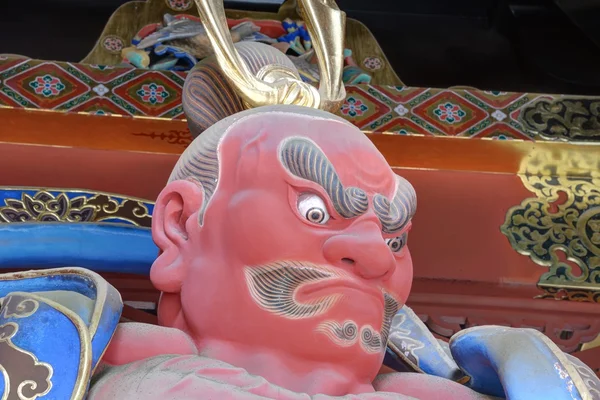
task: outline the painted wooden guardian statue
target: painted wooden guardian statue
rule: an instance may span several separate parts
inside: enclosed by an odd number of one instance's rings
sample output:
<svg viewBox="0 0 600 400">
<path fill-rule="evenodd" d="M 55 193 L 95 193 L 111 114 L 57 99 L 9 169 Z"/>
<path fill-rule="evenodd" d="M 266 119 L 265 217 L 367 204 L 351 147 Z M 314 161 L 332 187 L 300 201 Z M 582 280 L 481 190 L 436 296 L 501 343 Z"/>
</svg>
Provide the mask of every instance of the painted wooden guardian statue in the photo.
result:
<svg viewBox="0 0 600 400">
<path fill-rule="evenodd" d="M 38 266 L 38 270 L 0 275 L 0 381 L 1 399 L 182 400 L 203 398 L 226 399 L 365 399 L 600 399 L 599 384 L 592 371 L 578 360 L 561 352 L 548 338 L 534 330 L 489 326 L 462 330 L 447 344 L 436 340 L 405 303 L 412 283 L 412 263 L 407 241 L 417 203 L 415 191 L 408 181 L 395 174 L 369 139 L 356 127 L 324 110 L 334 110 L 345 92 L 340 82 L 343 16 L 332 1 L 301 1 L 323 71 L 331 71 L 318 90 L 301 82 L 290 65 L 257 62 L 284 57 L 267 53 L 261 46 L 233 45 L 226 31 L 221 1 L 196 0 L 217 55 L 211 64 L 200 64 L 188 77 L 183 98 L 190 126 L 197 137 L 181 157 L 154 206 L 151 235 L 118 225 L 69 223 L 34 223 L 0 227 L 0 267 Z M 159 325 L 118 323 L 122 305 L 119 293 L 96 273 L 118 270 L 150 274 L 151 282 L 162 292 L 158 312 Z M 379 374 L 383 363 L 399 372 Z M 70 265 L 81 267 L 42 269 Z"/>
</svg>

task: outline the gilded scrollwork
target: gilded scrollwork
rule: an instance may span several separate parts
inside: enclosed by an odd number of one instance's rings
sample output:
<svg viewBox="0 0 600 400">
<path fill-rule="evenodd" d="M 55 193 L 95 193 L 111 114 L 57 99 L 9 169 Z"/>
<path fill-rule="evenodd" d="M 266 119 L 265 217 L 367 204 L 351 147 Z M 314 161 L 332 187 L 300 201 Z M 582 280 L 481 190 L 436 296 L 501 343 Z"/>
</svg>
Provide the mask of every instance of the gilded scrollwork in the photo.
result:
<svg viewBox="0 0 600 400">
<path fill-rule="evenodd" d="M 590 302 L 600 302 L 600 157 L 591 153 L 587 155 L 580 153 L 576 155 L 568 151 L 537 151 L 522 167 L 521 179 L 528 190 L 535 193 L 536 197 L 526 199 L 520 205 L 510 209 L 501 228 L 515 250 L 529 257 L 538 264 L 549 269 L 539 278 L 538 286 L 545 292 L 541 297 Z"/>
<path fill-rule="evenodd" d="M 600 98 L 583 98 L 561 97 L 554 99 L 542 98 L 523 109 L 520 119 L 526 129 L 546 139 L 552 140 L 575 141 L 600 141 Z"/>
<path fill-rule="evenodd" d="M 558 300 L 566 300 L 584 302 L 589 302 L 600 303 L 600 291 L 592 289 L 588 290 L 584 289 L 564 288 L 553 286 L 538 285 L 540 288 L 544 290 L 544 293 L 536 297 L 544 299 L 548 298 Z"/>
<path fill-rule="evenodd" d="M 131 199 L 102 193 L 81 193 L 69 191 L 58 191 L 40 190 L 32 192 L 31 190 L 21 190 L 19 198 L 4 197 L 4 205 L 0 205 L 0 223 L 41 222 L 121 222 L 143 227 L 150 227 L 151 221 L 150 203 L 135 199 Z M 11 193 L 16 191 L 11 189 Z"/>
<path fill-rule="evenodd" d="M 34 299 L 28 298 L 14 294 L 5 299 L 2 305 L 2 314 L 4 318 L 24 318 L 28 317 L 32 315 L 37 311 L 39 307 L 39 303 Z"/>
<path fill-rule="evenodd" d="M 0 361 L 0 369 L 5 377 L 4 398 L 8 400 L 34 400 L 49 393 L 52 388 L 52 381 L 53 369 L 51 365 L 43 362 L 39 362 L 35 355 L 20 348 L 13 343 L 11 339 L 17 334 L 19 327 L 16 323 L 10 322 L 0 326 L 0 354 L 2 354 Z"/>
</svg>

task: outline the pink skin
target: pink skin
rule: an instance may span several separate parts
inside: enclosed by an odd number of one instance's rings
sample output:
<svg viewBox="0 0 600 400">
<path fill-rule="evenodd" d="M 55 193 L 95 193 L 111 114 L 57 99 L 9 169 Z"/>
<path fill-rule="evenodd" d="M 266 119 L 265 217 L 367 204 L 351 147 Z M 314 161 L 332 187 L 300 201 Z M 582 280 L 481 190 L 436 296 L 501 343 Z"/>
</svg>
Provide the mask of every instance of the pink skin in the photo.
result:
<svg viewBox="0 0 600 400">
<path fill-rule="evenodd" d="M 159 324 L 181 331 L 146 330 L 141 338 L 135 329 L 119 330 L 105 357 L 106 363 L 119 365 L 161 354 L 198 354 L 198 366 L 211 359 L 223 362 L 225 366 L 200 373 L 209 379 L 215 373 L 222 378 L 229 364 L 241 368 L 243 379 L 222 382 L 236 386 L 252 385 L 253 374 L 266 380 L 254 394 L 266 396 L 278 387 L 283 399 L 300 398 L 282 393 L 322 394 L 331 396 L 374 393 L 373 382 L 382 364 L 384 352 L 369 353 L 362 348 L 359 340 L 346 347 L 339 346 L 316 328 L 325 321 L 354 321 L 358 327 L 370 326 L 380 332 L 383 322 L 383 290 L 403 305 L 409 293 L 412 279 L 412 263 L 408 247 L 393 253 L 384 240 L 404 233 L 386 234 L 372 208 L 372 197 L 379 192 L 391 200 L 396 190 L 395 176 L 379 152 L 359 130 L 341 122 L 288 113 L 258 113 L 235 125 L 221 144 L 221 172 L 218 187 L 205 213 L 203 227 L 199 223 L 199 212 L 204 200 L 202 187 L 194 180 L 170 182 L 160 195 L 153 216 L 153 238 L 162 251 L 151 270 L 151 280 L 162 293 L 159 309 Z M 314 301 L 328 295 L 341 295 L 340 299 L 323 313 L 307 318 L 293 319 L 267 311 L 259 306 L 249 289 L 243 270 L 283 260 L 293 260 L 318 266 L 337 275 L 323 282 L 304 284 L 296 293 L 296 302 Z M 356 219 L 344 219 L 336 212 L 323 187 L 291 175 L 278 159 L 278 147 L 284 139 L 293 136 L 306 137 L 316 142 L 334 166 L 344 186 L 362 188 L 369 196 L 369 211 Z M 310 222 L 298 212 L 298 197 L 306 193 L 320 196 L 332 218 L 323 225 Z M 467 398 L 470 390 L 452 382 L 444 381 L 452 391 L 433 391 L 426 383 L 431 377 L 420 375 L 424 387 L 409 390 L 411 396 L 422 394 L 426 398 Z M 402 394 L 402 379 L 396 381 L 385 380 L 384 390 Z M 226 399 L 251 398 L 231 393 Z M 370 395 L 363 398 L 390 398 Z M 129 347 L 128 355 L 118 355 Z M 148 346 L 134 345 L 141 340 Z M 191 349 L 188 337 L 196 347 Z"/>
</svg>

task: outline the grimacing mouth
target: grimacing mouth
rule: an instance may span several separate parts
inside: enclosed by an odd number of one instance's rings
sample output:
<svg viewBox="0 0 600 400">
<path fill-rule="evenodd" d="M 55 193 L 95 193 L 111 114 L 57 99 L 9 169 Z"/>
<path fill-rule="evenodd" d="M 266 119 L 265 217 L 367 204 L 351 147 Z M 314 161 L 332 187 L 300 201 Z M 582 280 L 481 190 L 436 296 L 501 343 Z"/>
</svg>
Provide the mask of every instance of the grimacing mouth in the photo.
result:
<svg viewBox="0 0 600 400">
<path fill-rule="evenodd" d="M 395 297 L 383 290 L 362 282 L 346 271 L 318 265 L 309 262 L 287 261 L 279 261 L 273 263 L 245 268 L 244 273 L 247 285 L 251 296 L 258 306 L 264 310 L 289 319 L 302 319 L 314 317 L 323 314 L 336 304 L 343 296 L 331 290 L 337 288 L 354 290 L 377 298 L 383 310 L 386 306 L 387 299 Z M 297 300 L 297 295 L 301 293 L 304 297 L 314 297 L 301 302 Z"/>
<path fill-rule="evenodd" d="M 353 279 L 332 279 L 334 278 L 315 282 L 308 283 L 301 286 L 297 289 L 297 293 L 300 293 L 306 296 L 311 296 L 318 295 L 322 292 L 336 289 L 340 290 L 348 289 L 372 296 L 377 299 L 382 307 L 385 307 L 384 297 L 384 293 L 383 289 L 377 289 L 372 286 L 359 282 Z"/>
</svg>

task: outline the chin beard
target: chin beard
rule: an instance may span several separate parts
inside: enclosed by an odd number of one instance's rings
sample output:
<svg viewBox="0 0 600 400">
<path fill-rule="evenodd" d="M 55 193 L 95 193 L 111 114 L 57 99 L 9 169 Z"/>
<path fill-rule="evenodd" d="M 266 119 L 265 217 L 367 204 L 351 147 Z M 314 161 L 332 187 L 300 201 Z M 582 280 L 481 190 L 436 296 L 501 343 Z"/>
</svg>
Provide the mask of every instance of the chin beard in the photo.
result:
<svg viewBox="0 0 600 400">
<path fill-rule="evenodd" d="M 360 345 L 363 350 L 367 353 L 371 354 L 375 354 L 380 353 L 385 350 L 385 346 L 380 333 L 374 330 L 371 326 L 367 325 L 362 327 L 360 333 Z"/>
<path fill-rule="evenodd" d="M 348 320 L 341 324 L 335 321 L 329 320 L 322 323 L 317 327 L 316 331 L 325 334 L 332 342 L 341 347 L 350 347 L 357 343 L 359 326 L 354 321 Z"/>
<path fill-rule="evenodd" d="M 335 344 L 341 347 L 350 347 L 358 343 L 365 352 L 369 354 L 375 354 L 385 351 L 390 331 L 391 323 L 392 319 L 399 309 L 399 304 L 390 294 L 385 294 L 385 305 L 382 326 L 380 331 L 376 330 L 370 325 L 365 325 L 361 327 L 359 333 L 359 326 L 354 320 L 347 320 L 342 323 L 332 320 L 328 320 L 322 323 L 317 327 L 316 331 L 325 335 Z"/>
<path fill-rule="evenodd" d="M 382 342 L 386 347 L 390 332 L 391 326 L 392 321 L 394 317 L 398 312 L 400 308 L 400 303 L 393 297 L 390 294 L 386 293 L 384 294 L 385 304 L 384 310 L 383 321 L 381 331 L 381 338 Z"/>
</svg>

